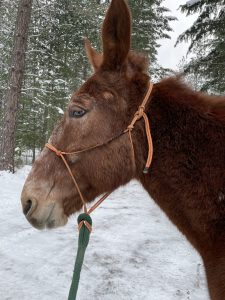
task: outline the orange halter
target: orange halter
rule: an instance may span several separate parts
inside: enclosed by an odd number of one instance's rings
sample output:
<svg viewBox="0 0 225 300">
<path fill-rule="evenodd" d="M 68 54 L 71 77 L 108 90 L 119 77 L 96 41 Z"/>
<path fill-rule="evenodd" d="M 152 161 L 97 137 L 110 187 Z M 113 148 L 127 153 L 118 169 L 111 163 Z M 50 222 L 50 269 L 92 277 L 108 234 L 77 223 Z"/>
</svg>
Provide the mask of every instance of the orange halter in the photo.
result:
<svg viewBox="0 0 225 300">
<path fill-rule="evenodd" d="M 148 90 L 144 99 L 141 105 L 139 106 L 138 110 L 135 114 L 132 121 L 125 131 L 118 135 L 106 141 L 106 142 L 89 147 L 82 150 L 71 152 L 67 152 L 61 151 L 57 149 L 52 145 L 50 143 L 46 143 L 45 147 L 46 147 L 52 151 L 61 158 L 65 165 L 73 181 L 77 191 L 83 204 L 85 213 L 89 214 L 99 206 L 111 193 L 104 194 L 88 211 L 87 207 L 86 202 L 81 191 L 77 182 L 65 158 L 66 155 L 78 154 L 84 152 L 97 148 L 106 144 L 114 140 L 124 134 L 128 132 L 133 154 L 134 161 L 135 159 L 135 154 L 133 142 L 132 137 L 132 131 L 134 127 L 135 123 L 143 117 L 145 124 L 145 128 L 148 144 L 148 155 L 145 167 L 143 171 L 144 174 L 147 174 L 152 161 L 153 153 L 153 146 L 149 122 L 148 118 L 145 112 L 145 107 L 148 101 L 151 94 L 153 88 L 153 84 L 149 83 Z M 91 232 L 91 225 L 84 223 Z M 83 221 L 78 225 L 80 229 L 85 221 Z"/>
</svg>

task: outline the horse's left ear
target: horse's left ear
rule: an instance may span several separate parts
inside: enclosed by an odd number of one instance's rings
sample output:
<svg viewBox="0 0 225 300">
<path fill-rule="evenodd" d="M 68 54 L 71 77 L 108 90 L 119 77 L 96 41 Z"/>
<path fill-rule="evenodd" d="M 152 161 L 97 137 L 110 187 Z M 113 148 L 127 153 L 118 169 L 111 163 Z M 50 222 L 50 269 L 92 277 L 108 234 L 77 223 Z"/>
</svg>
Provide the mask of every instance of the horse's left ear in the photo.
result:
<svg viewBox="0 0 225 300">
<path fill-rule="evenodd" d="M 103 56 L 100 52 L 99 54 L 94 48 L 93 49 L 88 39 L 86 38 L 85 37 L 84 44 L 87 56 L 95 72 L 96 71 L 100 68 L 103 60 Z"/>
<path fill-rule="evenodd" d="M 131 39 L 131 16 L 129 8 L 125 0 L 112 0 L 104 21 L 102 31 L 103 53 L 103 67 L 106 69 L 114 70 L 118 69 L 122 66 L 126 59 L 130 49 Z"/>
</svg>

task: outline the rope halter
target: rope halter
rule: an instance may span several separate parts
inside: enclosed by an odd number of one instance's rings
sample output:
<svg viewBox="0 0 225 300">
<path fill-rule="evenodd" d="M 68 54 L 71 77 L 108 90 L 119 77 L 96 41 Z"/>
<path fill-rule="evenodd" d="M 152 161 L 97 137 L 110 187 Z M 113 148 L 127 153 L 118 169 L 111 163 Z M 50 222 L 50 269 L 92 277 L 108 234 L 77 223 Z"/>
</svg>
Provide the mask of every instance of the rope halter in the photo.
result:
<svg viewBox="0 0 225 300">
<path fill-rule="evenodd" d="M 67 169 L 71 177 L 76 189 L 83 204 L 84 212 L 89 215 L 95 209 L 111 194 L 109 193 L 104 194 L 88 211 L 85 199 L 73 174 L 69 165 L 66 160 L 65 156 L 85 152 L 99 147 L 105 145 L 114 140 L 123 134 L 128 133 L 132 149 L 134 162 L 135 160 L 135 154 L 132 136 L 132 131 L 134 128 L 136 122 L 142 118 L 144 119 L 145 126 L 145 130 L 148 143 L 148 155 L 147 159 L 143 173 L 146 174 L 148 173 L 152 160 L 153 154 L 153 146 L 150 128 L 149 121 L 147 116 L 145 112 L 145 107 L 148 101 L 151 94 L 153 88 L 153 84 L 149 83 L 148 91 L 145 96 L 141 105 L 140 105 L 127 129 L 119 135 L 108 140 L 106 142 L 89 147 L 82 150 L 71 152 L 67 152 L 61 151 L 56 148 L 50 143 L 46 143 L 45 147 L 54 152 L 57 156 L 61 158 Z M 78 226 L 79 230 L 84 224 L 88 229 L 91 233 L 92 227 L 87 221 L 82 220 Z"/>
</svg>

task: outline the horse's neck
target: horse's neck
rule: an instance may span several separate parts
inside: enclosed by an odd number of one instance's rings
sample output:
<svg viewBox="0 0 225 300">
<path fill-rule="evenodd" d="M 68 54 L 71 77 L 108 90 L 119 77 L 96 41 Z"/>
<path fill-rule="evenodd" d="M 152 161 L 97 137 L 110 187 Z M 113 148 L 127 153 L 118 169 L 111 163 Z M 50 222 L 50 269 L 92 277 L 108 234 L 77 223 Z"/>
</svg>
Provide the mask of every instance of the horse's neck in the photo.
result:
<svg viewBox="0 0 225 300">
<path fill-rule="evenodd" d="M 224 221 L 224 201 L 218 201 L 218 192 L 224 190 L 225 182 L 225 158 L 224 154 L 225 144 L 225 126 L 219 126 L 208 118 L 203 117 L 195 110 L 177 102 L 173 104 L 163 99 L 155 99 L 154 95 L 147 112 L 150 122 L 153 141 L 153 160 L 148 174 L 143 174 L 143 170 L 147 156 L 147 142 L 144 127 L 144 122 L 140 121 L 135 131 L 134 138 L 136 161 L 136 175 L 150 195 L 155 201 L 198 251 L 202 256 L 205 265 L 211 300 L 225 300 L 225 256 L 224 252 L 225 246 Z"/>
<path fill-rule="evenodd" d="M 136 171 L 136 176 L 150 195 L 172 221 L 186 236 L 193 245 L 197 248 L 198 235 L 192 231 L 192 228 L 187 226 L 189 221 L 187 221 L 186 212 L 183 207 L 184 201 L 182 194 L 184 189 L 184 184 L 186 184 L 186 190 L 191 189 L 191 185 L 182 177 L 182 165 L 187 163 L 189 154 L 188 150 L 190 145 L 186 141 L 192 133 L 192 127 L 191 120 L 187 119 L 192 117 L 190 112 L 184 110 L 180 112 L 175 103 L 174 107 L 163 99 L 155 98 L 153 93 L 153 97 L 148 108 L 147 113 L 150 123 L 153 145 L 153 159 L 150 167 L 149 174 L 143 174 L 143 170 L 147 156 L 148 147 L 144 127 L 144 122 L 140 122 L 140 128 L 137 128 L 135 136 Z M 190 168 L 186 170 L 190 173 L 184 176 L 192 176 L 191 164 L 195 162 L 190 161 Z M 182 129 L 186 131 L 187 137 L 183 137 Z M 187 152 L 186 149 L 183 143 L 187 143 Z M 191 126 L 186 130 L 185 126 Z M 183 114 L 190 114 L 189 117 Z M 181 151 L 184 146 L 184 153 Z"/>
<path fill-rule="evenodd" d="M 214 211 L 215 217 L 220 218 L 220 213 L 218 209 L 223 210 L 223 202 L 216 203 L 219 191 L 224 189 L 225 183 L 225 158 L 224 154 L 225 144 L 225 126 L 219 126 L 213 121 L 208 118 L 204 118 L 197 110 L 185 104 L 178 101 L 170 101 L 167 95 L 159 97 L 153 93 L 153 97 L 148 108 L 147 112 L 150 124 L 153 142 L 153 160 L 148 174 L 143 174 L 143 170 L 147 156 L 148 147 L 144 127 L 144 122 L 140 121 L 137 127 L 134 135 L 134 139 L 136 159 L 136 177 L 143 185 L 150 195 L 178 228 L 182 231 L 195 247 L 199 249 L 199 240 L 203 240 L 204 235 L 201 231 L 205 224 L 200 224 L 199 219 L 208 223 L 211 217 L 210 213 L 204 221 L 205 216 L 201 216 L 201 209 L 195 210 L 202 202 L 202 208 L 207 207 L 209 212 Z"/>
</svg>

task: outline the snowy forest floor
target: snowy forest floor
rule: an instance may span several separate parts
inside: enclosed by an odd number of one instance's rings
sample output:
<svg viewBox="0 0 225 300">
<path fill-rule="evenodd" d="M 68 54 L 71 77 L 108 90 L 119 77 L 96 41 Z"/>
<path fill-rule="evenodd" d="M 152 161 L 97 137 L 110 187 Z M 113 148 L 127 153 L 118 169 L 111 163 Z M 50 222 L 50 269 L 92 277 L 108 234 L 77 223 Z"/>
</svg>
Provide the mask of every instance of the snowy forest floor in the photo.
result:
<svg viewBox="0 0 225 300">
<path fill-rule="evenodd" d="M 203 266 L 200 257 L 148 196 L 138 182 L 132 181 L 131 183 L 113 193 L 92 215 L 94 227 L 86 254 L 84 267 L 83 267 L 77 300 L 176 300 L 181 299 L 204 300 L 209 299 L 207 292 Z M 30 226 L 21 212 L 20 195 L 25 178 L 29 171 L 29 167 L 23 167 L 15 175 L 4 172 L 0 172 L 0 190 L 1 194 L 0 209 L 0 300 L 14 299 L 27 300 L 66 300 L 70 284 L 77 244 L 78 233 L 76 226 L 76 216 L 71 217 L 68 223 L 64 228 L 48 231 L 38 231 Z"/>
</svg>

